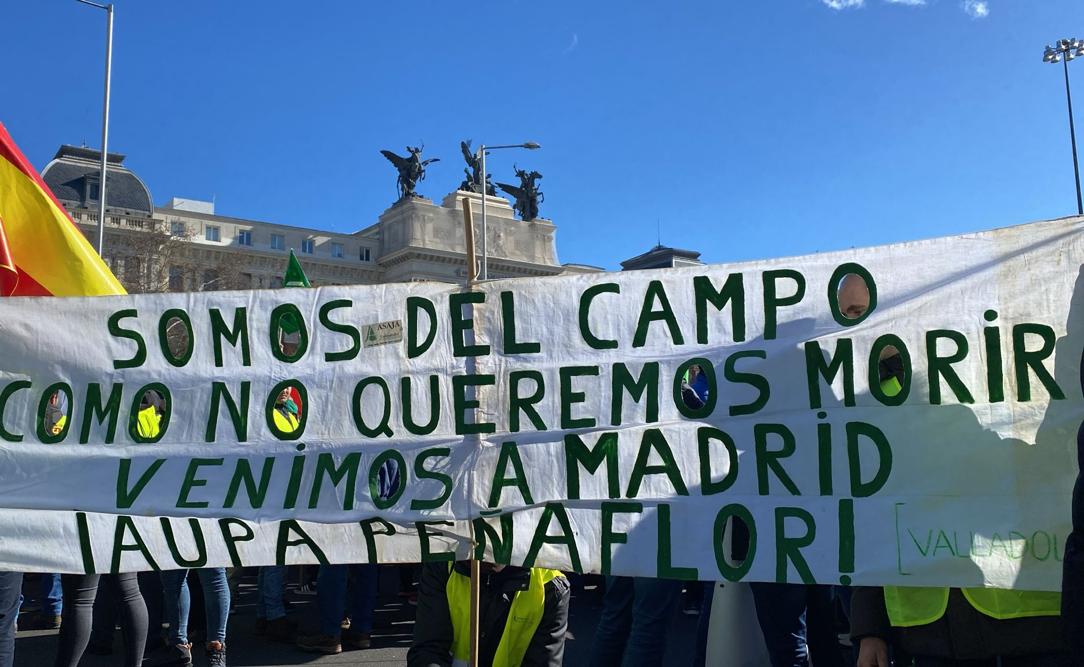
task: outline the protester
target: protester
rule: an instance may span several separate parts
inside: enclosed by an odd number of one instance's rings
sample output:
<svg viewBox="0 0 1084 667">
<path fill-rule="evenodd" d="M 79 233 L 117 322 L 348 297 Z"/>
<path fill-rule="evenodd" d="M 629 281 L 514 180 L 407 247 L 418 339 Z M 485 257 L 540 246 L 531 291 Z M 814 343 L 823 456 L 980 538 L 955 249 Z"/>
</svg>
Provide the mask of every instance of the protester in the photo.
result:
<svg viewBox="0 0 1084 667">
<path fill-rule="evenodd" d="M 20 602 L 23 574 L 18 572 L 10 572 L 2 571 L 0 575 L 0 667 L 12 667 L 14 660 L 14 648 L 16 628 Z"/>
<path fill-rule="evenodd" d="M 264 636 L 269 640 L 278 642 L 293 643 L 297 631 L 296 623 L 286 617 L 286 608 L 284 599 L 286 566 L 265 566 L 259 568 L 257 580 L 256 627 L 257 634 Z"/>
<path fill-rule="evenodd" d="M 154 390 L 148 390 L 142 395 L 137 415 L 137 432 L 141 437 L 149 439 L 158 436 L 161 422 L 164 411 L 164 400 L 160 393 Z"/>
<path fill-rule="evenodd" d="M 1062 634 L 1060 593 L 1001 590 L 989 588 L 964 589 L 931 587 L 858 587 L 853 589 L 850 618 L 852 639 L 859 642 L 858 667 L 890 667 L 890 643 L 914 660 L 915 667 L 1058 667 L 1081 664 L 1071 658 Z M 880 389 L 890 397 L 902 389 L 903 367 L 898 351 L 888 347 L 879 360 Z M 869 307 L 868 291 L 863 295 L 857 286 L 861 279 L 849 274 L 840 285 L 839 304 L 846 317 L 860 318 Z"/>
<path fill-rule="evenodd" d="M 77 667 L 90 641 L 95 602 L 102 577 L 96 574 L 75 575 L 63 575 L 62 582 L 64 602 L 56 657 L 54 663 L 55 667 Z M 121 573 L 105 578 L 106 585 L 115 587 L 122 610 L 122 624 L 125 634 L 125 666 L 138 667 L 142 664 L 148 631 L 148 623 L 146 606 L 139 589 L 137 573 Z M 140 409 L 147 412 L 141 413 L 138 426 L 141 436 L 152 437 L 157 434 L 160 415 L 156 414 L 148 393 L 142 397 Z M 63 415 L 55 422 L 61 429 L 65 411 L 60 400 L 52 401 Z M 58 393 L 52 399 L 60 399 Z"/>
<path fill-rule="evenodd" d="M 297 629 L 296 623 L 287 618 L 284 596 L 285 590 L 286 566 L 278 565 L 260 567 L 257 580 L 258 596 L 256 608 L 256 632 L 272 641 L 290 643 L 294 641 Z M 300 398 L 295 388 L 287 387 L 281 391 L 276 398 L 273 418 L 277 427 L 283 432 L 292 433 L 299 427 L 301 404 Z M 286 356 L 296 353 L 298 335 L 284 336 L 279 341 L 280 349 Z"/>
<path fill-rule="evenodd" d="M 681 595 L 682 581 L 641 577 L 607 577 L 603 607 L 591 650 L 590 664 L 605 667 L 646 667 L 662 665 L 667 643 L 668 629 Z"/>
<path fill-rule="evenodd" d="M 762 631 L 772 667 L 807 667 L 811 662 L 814 667 L 842 667 L 844 663 L 835 628 L 835 611 L 832 587 L 823 585 L 752 582 L 750 586 L 754 598 L 758 622 Z"/>
<path fill-rule="evenodd" d="M 35 595 L 27 603 L 37 603 L 38 607 L 36 612 L 24 618 L 23 625 L 26 629 L 47 630 L 59 628 L 62 622 L 63 606 L 63 592 L 61 575 L 56 573 L 40 573 Z M 67 396 L 60 391 L 56 391 L 49 397 L 44 416 L 44 421 L 48 430 L 53 436 L 61 433 L 67 421 Z"/>
<path fill-rule="evenodd" d="M 64 617 L 60 629 L 57 654 L 54 667 L 77 667 L 90 640 L 94 604 L 101 575 L 67 575 L 63 576 L 64 598 Z M 147 613 L 145 604 L 140 592 L 136 573 L 120 573 L 107 579 L 107 585 L 117 586 L 122 607 L 122 625 L 124 629 L 126 650 L 124 665 L 128 667 L 141 667 L 147 634 Z"/>
<path fill-rule="evenodd" d="M 666 651 L 667 630 L 681 597 L 683 582 L 679 580 L 658 579 L 641 577 L 607 577 L 602 612 L 592 645 L 590 664 L 606 667 L 661 665 Z M 694 409 L 702 407 L 707 396 L 708 386 L 706 378 L 698 366 L 692 366 L 683 378 L 681 388 L 682 399 L 687 407 Z"/>
<path fill-rule="evenodd" d="M 170 626 L 168 641 L 170 658 L 162 664 L 172 667 L 186 667 L 192 664 L 192 646 L 188 639 L 188 620 L 191 602 L 187 581 L 188 569 L 162 572 L 164 618 Z M 226 667 L 226 634 L 230 600 L 225 567 L 196 570 L 204 596 L 207 631 L 205 649 L 209 667 Z"/>
<path fill-rule="evenodd" d="M 842 667 L 844 663 L 835 626 L 835 595 L 830 585 L 754 582 L 750 586 L 754 599 L 758 620 L 772 667 L 806 667 L 811 661 L 814 667 Z M 856 274 L 847 274 L 837 287 L 837 300 L 840 311 L 844 317 L 856 319 L 862 316 L 869 307 L 870 293 L 864 281 Z"/>
<path fill-rule="evenodd" d="M 376 563 L 357 565 L 320 565 L 317 583 L 317 604 L 319 616 L 319 630 L 317 634 L 297 637 L 297 646 L 305 651 L 329 654 L 341 653 L 343 642 L 360 650 L 371 646 L 371 634 L 373 622 L 373 614 L 377 598 L 378 572 Z M 342 624 L 344 612 L 348 613 L 351 622 L 349 628 L 343 629 Z M 353 581 L 348 587 L 348 574 L 352 575 Z"/>
<path fill-rule="evenodd" d="M 37 604 L 37 610 L 23 618 L 23 627 L 27 629 L 44 630 L 56 629 L 60 627 L 62 621 L 63 603 L 63 588 L 60 574 L 52 573 L 40 573 L 38 577 L 35 596 L 24 601 L 24 607 L 29 608 L 31 604 Z"/>
<path fill-rule="evenodd" d="M 192 644 L 189 640 L 189 613 L 193 604 L 188 584 L 189 569 L 173 569 L 162 573 L 163 597 L 163 615 L 169 625 L 168 656 L 160 665 L 174 667 L 187 667 L 192 664 Z M 225 667 L 225 631 L 230 615 L 230 587 L 223 567 L 210 567 L 196 570 L 203 593 L 207 630 L 205 650 L 209 667 Z M 157 434 L 158 420 L 150 419 L 144 422 L 152 429 L 143 437 L 152 437 Z M 145 397 L 147 405 L 160 406 L 160 398 L 157 393 L 147 392 L 150 396 Z M 144 426 L 142 406 L 140 428 Z"/>
<path fill-rule="evenodd" d="M 278 395 L 275 402 L 273 414 L 274 423 L 278 429 L 284 433 L 292 433 L 299 428 L 298 406 L 293 397 L 291 387 L 285 387 Z"/>
<path fill-rule="evenodd" d="M 117 619 L 120 611 L 120 602 L 116 597 L 117 585 L 100 586 L 94 605 L 92 630 L 89 643 L 85 652 L 94 655 L 111 655 L 113 651 L 113 637 Z M 157 572 L 146 571 L 137 573 L 139 588 L 147 610 L 148 624 L 145 653 L 150 653 L 157 648 L 163 648 L 162 625 L 162 591 L 161 578 Z"/>
<path fill-rule="evenodd" d="M 297 646 L 305 651 L 329 654 L 341 653 L 343 643 L 362 649 L 371 646 L 371 634 L 378 590 L 378 567 L 375 562 L 357 565 L 320 565 L 317 583 L 317 604 L 319 612 L 319 633 L 298 637 Z M 377 490 L 379 499 L 391 498 L 400 488 L 402 483 L 398 463 L 393 459 L 387 459 L 378 470 Z M 350 626 L 344 630 L 342 622 L 344 613 L 349 613 Z M 348 575 L 352 576 L 353 582 L 348 587 Z"/>
<path fill-rule="evenodd" d="M 1066 541 L 1063 562 L 1062 598 L 1062 611 L 1065 633 L 1072 651 L 1077 655 L 1084 655 L 1084 421 L 1077 431 L 1077 448 L 1078 470 L 1071 503 L 1072 529 Z M 1081 357 L 1080 378 L 1082 391 L 1084 391 L 1084 356 Z"/>
<path fill-rule="evenodd" d="M 557 667 L 562 665 L 567 628 L 570 588 L 568 581 L 559 571 L 539 568 L 526 568 L 482 563 L 479 596 L 479 666 L 484 667 Z M 467 664 L 470 650 L 470 562 L 425 564 L 422 569 L 413 643 L 408 652 L 407 667 L 446 667 L 453 664 Z"/>
<path fill-rule="evenodd" d="M 853 638 L 860 642 L 858 667 L 890 667 L 890 644 L 912 657 L 915 667 L 1065 667 L 1082 664 L 1068 651 L 1059 614 L 1061 594 L 991 589 L 856 587 L 853 592 L 851 620 Z"/>
</svg>

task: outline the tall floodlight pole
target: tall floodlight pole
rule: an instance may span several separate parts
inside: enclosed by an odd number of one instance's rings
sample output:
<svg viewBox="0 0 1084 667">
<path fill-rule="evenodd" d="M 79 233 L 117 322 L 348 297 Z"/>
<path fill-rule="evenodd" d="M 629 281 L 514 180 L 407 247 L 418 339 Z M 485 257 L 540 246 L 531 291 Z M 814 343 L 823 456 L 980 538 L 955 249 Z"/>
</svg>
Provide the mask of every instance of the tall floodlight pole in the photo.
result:
<svg viewBox="0 0 1084 667">
<path fill-rule="evenodd" d="M 1045 46 L 1043 61 L 1054 64 L 1062 61 L 1063 67 L 1068 109 L 1071 144 L 1073 159 L 1078 215 L 1084 215 L 1084 200 L 1082 202 L 1081 185 L 1077 152 L 1068 67 L 1068 62 L 1077 57 L 1084 56 L 1084 40 L 1071 38 L 1059 40 L 1055 46 Z"/>
<path fill-rule="evenodd" d="M 99 195 L 99 208 L 96 249 L 102 257 L 104 242 L 104 230 L 106 210 L 106 193 L 108 134 L 110 98 L 113 22 L 114 4 L 103 5 L 89 0 L 76 0 L 80 3 L 106 10 L 107 16 L 104 98 L 102 118 L 102 132 Z"/>
<path fill-rule="evenodd" d="M 486 169 L 486 160 L 487 150 L 522 148 L 530 150 L 536 150 L 540 148 L 539 143 L 528 141 L 521 144 L 489 146 L 482 144 L 479 149 L 482 183 L 482 221 L 481 244 L 482 257 L 480 279 L 488 280 L 488 245 L 486 199 L 488 187 L 488 181 Z"/>
</svg>

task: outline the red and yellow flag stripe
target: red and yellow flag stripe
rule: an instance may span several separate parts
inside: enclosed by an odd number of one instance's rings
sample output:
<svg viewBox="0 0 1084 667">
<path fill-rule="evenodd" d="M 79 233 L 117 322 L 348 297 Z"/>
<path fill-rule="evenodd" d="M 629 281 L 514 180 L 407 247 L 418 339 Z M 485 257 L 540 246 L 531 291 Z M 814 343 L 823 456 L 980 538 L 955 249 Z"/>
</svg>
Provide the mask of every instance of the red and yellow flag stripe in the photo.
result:
<svg viewBox="0 0 1084 667">
<path fill-rule="evenodd" d="M 0 122 L 0 296 L 75 296 L 125 294 L 124 289 L 16 145 L 4 126 Z"/>
</svg>

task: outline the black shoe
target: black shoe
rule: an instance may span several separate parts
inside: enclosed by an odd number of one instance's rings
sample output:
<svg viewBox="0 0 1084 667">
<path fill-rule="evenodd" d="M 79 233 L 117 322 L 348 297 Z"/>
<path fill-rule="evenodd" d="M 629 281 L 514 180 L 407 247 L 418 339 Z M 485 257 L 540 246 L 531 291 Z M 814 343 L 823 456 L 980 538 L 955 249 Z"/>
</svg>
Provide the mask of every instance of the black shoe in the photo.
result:
<svg viewBox="0 0 1084 667">
<path fill-rule="evenodd" d="M 214 641 L 207 644 L 206 649 L 207 663 L 209 667 L 226 667 L 226 655 L 225 646 L 222 642 Z"/>
<path fill-rule="evenodd" d="M 169 646 L 166 650 L 166 655 L 162 660 L 155 663 L 155 667 L 191 667 L 193 663 L 191 651 L 191 644 L 180 644 Z"/>
</svg>

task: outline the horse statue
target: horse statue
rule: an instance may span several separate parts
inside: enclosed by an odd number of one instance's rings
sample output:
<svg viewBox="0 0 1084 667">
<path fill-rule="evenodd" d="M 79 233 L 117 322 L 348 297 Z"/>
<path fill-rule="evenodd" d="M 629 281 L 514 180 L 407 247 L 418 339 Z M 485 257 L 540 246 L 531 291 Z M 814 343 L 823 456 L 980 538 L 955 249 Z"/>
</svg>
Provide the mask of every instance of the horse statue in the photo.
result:
<svg viewBox="0 0 1084 667">
<path fill-rule="evenodd" d="M 536 181 L 541 180 L 542 176 L 538 171 L 527 172 L 526 170 L 521 170 L 514 166 L 516 176 L 520 179 L 519 187 L 503 183 L 496 184 L 504 191 L 515 198 L 514 208 L 519 214 L 523 221 L 532 221 L 538 217 L 539 206 L 544 200 L 544 195 L 538 188 Z"/>
</svg>

